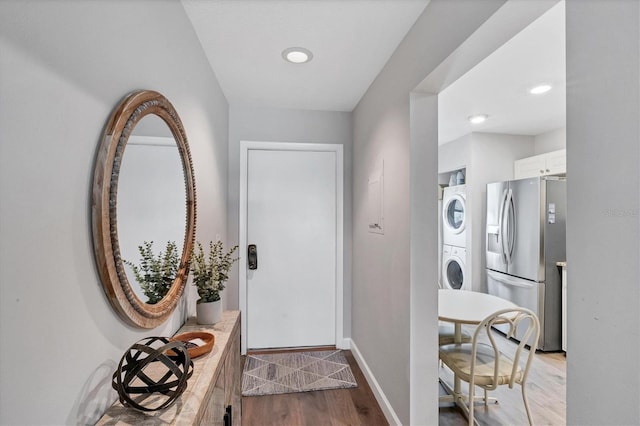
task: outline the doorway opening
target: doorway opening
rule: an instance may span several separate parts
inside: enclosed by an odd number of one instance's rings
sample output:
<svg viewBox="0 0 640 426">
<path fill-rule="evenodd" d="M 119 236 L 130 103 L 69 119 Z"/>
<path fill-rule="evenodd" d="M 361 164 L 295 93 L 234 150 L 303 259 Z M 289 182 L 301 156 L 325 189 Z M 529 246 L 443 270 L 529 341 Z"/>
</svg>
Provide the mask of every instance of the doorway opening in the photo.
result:
<svg viewBox="0 0 640 426">
<path fill-rule="evenodd" d="M 534 11 L 521 8 L 514 2 L 507 2 L 486 24 L 486 32 L 478 31 L 438 67 L 411 94 L 411 125 L 412 189 L 426 182 L 437 183 L 428 200 L 417 190 L 411 192 L 411 215 L 417 217 L 434 217 L 436 210 L 438 226 L 438 241 L 429 247 L 425 242 L 411 240 L 412 264 L 411 268 L 412 308 L 411 320 L 413 333 L 411 354 L 417 358 L 420 349 L 433 351 L 433 343 L 422 340 L 417 324 L 435 320 L 437 310 L 436 293 L 443 285 L 443 265 L 453 246 L 464 250 L 465 280 L 470 290 L 486 292 L 485 241 L 486 183 L 514 179 L 515 161 L 562 150 L 566 162 L 565 140 L 566 82 L 564 42 L 564 1 Z M 527 60 L 508 60 L 509 44 L 517 42 L 524 43 L 549 38 L 554 48 L 541 51 L 557 59 L 539 59 L 540 64 L 548 66 L 537 79 L 524 80 L 524 73 L 512 70 L 508 75 L 509 66 L 525 65 Z M 465 239 L 444 243 L 443 223 L 446 219 L 443 209 L 444 188 L 457 188 L 461 183 L 465 189 Z M 505 97 L 521 101 L 546 102 L 545 113 L 561 111 L 554 117 L 542 118 L 542 114 L 517 116 L 522 130 L 502 119 L 503 112 L 516 112 L 512 105 L 501 106 Z M 412 419 L 419 419 L 424 414 L 420 405 L 430 391 L 415 377 L 424 374 L 430 377 L 438 376 L 438 371 L 415 361 L 412 365 L 412 389 L 411 395 Z M 414 171 L 433 163 L 429 156 L 437 157 L 437 177 Z M 540 82 L 551 83 L 552 91 L 536 95 L 527 92 Z M 564 404 L 566 394 L 562 386 L 558 416 L 566 418 Z M 485 123 L 472 124 L 468 119 L 477 114 L 487 115 Z M 501 32 L 504 37 L 501 42 L 486 37 L 487 31 Z M 489 89 L 482 104 L 469 90 L 481 92 Z M 411 221 L 412 232 L 429 225 L 423 222 Z M 516 18 L 527 24 L 517 29 L 509 26 Z M 417 259 L 430 259 L 425 267 L 413 266 Z M 543 38 L 527 33 L 534 31 L 545 33 Z M 427 289 L 420 287 L 434 281 L 433 276 L 438 280 Z M 496 91 L 504 89 L 512 91 L 501 95 Z M 499 77 L 496 84 L 489 81 L 495 76 Z M 549 174 L 566 175 L 565 170 Z M 423 209 L 432 205 L 430 213 Z M 455 113 L 455 120 L 446 116 Z M 520 53 L 526 53 L 520 44 Z M 432 353 L 435 362 L 438 353 Z M 524 128 L 527 118 L 529 127 Z M 473 88 L 472 83 L 480 86 Z"/>
</svg>

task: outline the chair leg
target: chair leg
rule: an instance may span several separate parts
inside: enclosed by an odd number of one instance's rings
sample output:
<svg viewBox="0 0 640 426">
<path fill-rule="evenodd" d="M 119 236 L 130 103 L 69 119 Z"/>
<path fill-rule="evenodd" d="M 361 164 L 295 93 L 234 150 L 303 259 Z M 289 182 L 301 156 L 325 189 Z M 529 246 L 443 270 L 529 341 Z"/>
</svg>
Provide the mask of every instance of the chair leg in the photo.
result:
<svg viewBox="0 0 640 426">
<path fill-rule="evenodd" d="M 533 426 L 533 422 L 531 414 L 529 407 L 528 400 L 526 396 L 525 386 L 521 384 L 522 394 L 523 400 L 529 423 L 530 426 Z"/>
<path fill-rule="evenodd" d="M 484 391 L 484 403 L 486 407 L 488 404 L 488 392 L 485 388 Z"/>
<path fill-rule="evenodd" d="M 469 426 L 474 426 L 474 394 L 475 386 L 473 383 L 473 379 L 469 384 L 468 406 L 469 414 L 468 416 Z"/>
</svg>

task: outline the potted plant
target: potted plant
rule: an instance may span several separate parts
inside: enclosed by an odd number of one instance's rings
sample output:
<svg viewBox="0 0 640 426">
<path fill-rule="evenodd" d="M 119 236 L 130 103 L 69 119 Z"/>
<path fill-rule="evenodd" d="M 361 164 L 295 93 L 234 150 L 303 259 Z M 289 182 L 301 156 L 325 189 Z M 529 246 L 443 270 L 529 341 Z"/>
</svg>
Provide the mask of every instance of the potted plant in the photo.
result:
<svg viewBox="0 0 640 426">
<path fill-rule="evenodd" d="M 208 255 L 206 255 L 200 242 L 197 243 L 192 252 L 191 257 L 190 269 L 193 276 L 193 283 L 196 287 L 200 298 L 197 302 L 196 308 L 197 314 L 197 322 L 200 324 L 214 324 L 220 320 L 222 315 L 222 306 L 220 293 L 225 287 L 225 283 L 228 279 L 228 274 L 231 267 L 238 259 L 233 257 L 234 252 L 238 249 L 237 244 L 225 252 L 222 241 L 218 240 L 217 242 L 210 242 Z"/>
<path fill-rule="evenodd" d="M 144 294 L 148 299 L 147 304 L 155 304 L 161 301 L 170 289 L 177 275 L 179 261 L 178 256 L 176 242 L 168 241 L 164 254 L 162 251 L 155 257 L 152 246 L 153 242 L 144 241 L 138 248 L 141 257 L 139 266 L 127 260 L 122 259 L 125 264 L 131 267 L 135 278 Z"/>
</svg>

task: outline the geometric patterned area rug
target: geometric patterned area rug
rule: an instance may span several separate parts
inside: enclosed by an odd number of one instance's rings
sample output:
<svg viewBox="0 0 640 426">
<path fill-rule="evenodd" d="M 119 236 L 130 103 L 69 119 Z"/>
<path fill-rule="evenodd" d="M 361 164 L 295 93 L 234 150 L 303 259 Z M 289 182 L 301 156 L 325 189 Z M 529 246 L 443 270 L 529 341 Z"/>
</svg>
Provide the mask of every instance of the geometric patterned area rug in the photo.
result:
<svg viewBox="0 0 640 426">
<path fill-rule="evenodd" d="M 242 396 L 249 396 L 268 395 L 321 390 L 357 387 L 357 383 L 345 357 L 340 350 L 327 350 L 321 351 L 278 353 L 247 355 L 242 378 Z"/>
</svg>

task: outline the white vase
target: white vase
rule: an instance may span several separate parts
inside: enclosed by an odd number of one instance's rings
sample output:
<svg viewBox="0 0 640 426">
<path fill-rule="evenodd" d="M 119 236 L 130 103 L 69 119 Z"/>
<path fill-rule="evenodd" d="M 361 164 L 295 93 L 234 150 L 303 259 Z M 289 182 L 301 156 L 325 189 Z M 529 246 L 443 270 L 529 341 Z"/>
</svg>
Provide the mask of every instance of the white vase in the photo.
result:
<svg viewBox="0 0 640 426">
<path fill-rule="evenodd" d="M 208 302 L 204 303 L 198 302 L 196 305 L 197 323 L 203 325 L 212 325 L 218 323 L 222 318 L 222 304 L 221 300 L 213 302 Z"/>
</svg>

